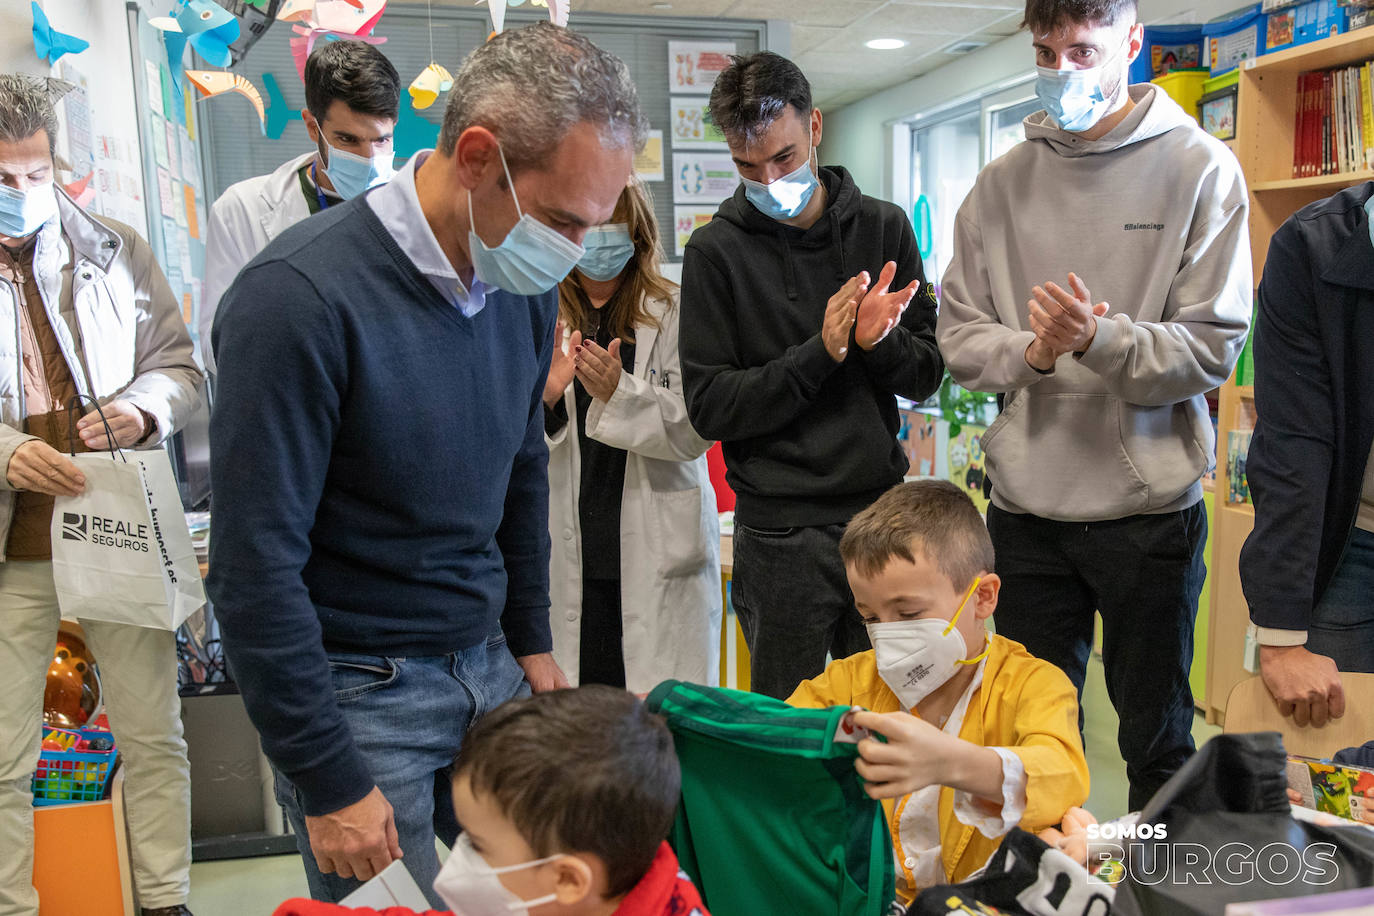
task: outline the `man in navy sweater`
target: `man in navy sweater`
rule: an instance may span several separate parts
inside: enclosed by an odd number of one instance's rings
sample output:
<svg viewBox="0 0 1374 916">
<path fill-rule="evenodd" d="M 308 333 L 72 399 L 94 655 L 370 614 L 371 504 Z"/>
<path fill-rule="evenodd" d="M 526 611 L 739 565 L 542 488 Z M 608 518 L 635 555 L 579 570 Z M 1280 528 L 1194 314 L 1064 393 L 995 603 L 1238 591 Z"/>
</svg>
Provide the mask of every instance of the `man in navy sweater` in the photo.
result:
<svg viewBox="0 0 1374 916">
<path fill-rule="evenodd" d="M 313 897 L 336 901 L 399 857 L 427 893 L 439 869 L 433 839 L 456 839 L 447 772 L 470 723 L 517 694 L 567 686 L 550 653 L 548 496 L 541 396 L 554 342 L 556 284 L 580 258 L 585 231 L 609 220 L 645 129 L 625 64 L 572 32 L 545 23 L 501 34 L 471 53 L 455 78 L 436 151 L 420 152 L 386 185 L 283 232 L 245 268 L 224 299 L 212 336 L 221 371 L 211 433 L 215 521 L 209 584 L 234 677 L 276 772 L 277 792 L 299 838 Z"/>
</svg>

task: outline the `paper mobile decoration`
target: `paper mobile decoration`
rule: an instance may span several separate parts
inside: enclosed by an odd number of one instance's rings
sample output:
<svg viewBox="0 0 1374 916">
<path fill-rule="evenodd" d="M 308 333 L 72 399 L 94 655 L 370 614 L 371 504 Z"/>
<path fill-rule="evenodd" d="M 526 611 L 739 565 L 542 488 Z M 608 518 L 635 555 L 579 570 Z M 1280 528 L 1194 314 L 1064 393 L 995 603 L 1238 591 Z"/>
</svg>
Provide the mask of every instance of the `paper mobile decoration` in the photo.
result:
<svg viewBox="0 0 1374 916">
<path fill-rule="evenodd" d="M 311 18 L 314 13 L 315 0 L 286 0 L 276 16 L 279 21 L 305 21 Z"/>
<path fill-rule="evenodd" d="M 32 34 L 35 51 L 40 59 L 44 59 L 53 65 L 67 53 L 77 54 L 89 48 L 89 42 L 72 35 L 60 32 L 52 27 L 46 15 L 36 1 L 31 6 L 33 22 Z"/>
<path fill-rule="evenodd" d="M 437 62 L 431 62 L 412 82 L 408 89 L 414 109 L 420 110 L 430 107 L 441 93 L 447 91 L 452 87 L 453 79 L 449 71 Z"/>
<path fill-rule="evenodd" d="M 299 78 L 304 82 L 304 71 L 306 62 L 317 41 L 322 39 L 331 41 L 343 39 L 361 41 L 375 45 L 387 42 L 386 37 L 357 34 L 344 34 L 321 29 L 314 29 L 294 24 L 292 28 L 296 35 L 288 41 Z"/>
<path fill-rule="evenodd" d="M 240 28 L 238 18 L 211 0 L 183 0 L 171 17 L 158 17 L 150 20 L 150 24 L 162 30 L 170 64 L 174 71 L 182 65 L 185 45 L 189 42 L 206 61 L 216 66 L 228 66 L 232 59 L 228 46 L 240 37 Z"/>
<path fill-rule="evenodd" d="M 291 113 L 288 109 L 286 101 L 274 76 L 270 73 L 262 73 L 262 80 L 266 91 L 268 106 L 266 110 L 265 129 L 265 135 L 270 139 L 274 140 L 280 138 L 290 119 Z"/>
<path fill-rule="evenodd" d="M 64 190 L 82 210 L 87 208 L 94 199 L 96 194 L 96 189 L 90 185 L 94 172 L 93 170 L 80 179 L 64 185 Z"/>
<path fill-rule="evenodd" d="M 236 92 L 246 97 L 254 106 L 259 116 L 264 135 L 266 132 L 264 103 L 257 89 L 244 76 L 223 71 L 186 70 L 185 74 L 192 84 L 203 96 L 207 98 L 230 92 Z"/>
<path fill-rule="evenodd" d="M 341 33 L 347 35 L 365 35 L 370 33 L 384 12 L 387 0 L 361 0 L 356 4 L 346 0 L 316 0 L 314 7 L 313 24 L 316 29 Z"/>
<path fill-rule="evenodd" d="M 396 157 L 404 160 L 420 150 L 434 148 L 437 144 L 439 133 L 439 125 L 433 123 L 421 116 L 407 103 L 400 106 L 399 117 L 394 131 L 393 150 Z"/>
<path fill-rule="evenodd" d="M 547 4 L 550 16 L 550 21 L 554 24 L 563 27 L 567 26 L 570 10 L 570 0 L 547 0 Z"/>
</svg>

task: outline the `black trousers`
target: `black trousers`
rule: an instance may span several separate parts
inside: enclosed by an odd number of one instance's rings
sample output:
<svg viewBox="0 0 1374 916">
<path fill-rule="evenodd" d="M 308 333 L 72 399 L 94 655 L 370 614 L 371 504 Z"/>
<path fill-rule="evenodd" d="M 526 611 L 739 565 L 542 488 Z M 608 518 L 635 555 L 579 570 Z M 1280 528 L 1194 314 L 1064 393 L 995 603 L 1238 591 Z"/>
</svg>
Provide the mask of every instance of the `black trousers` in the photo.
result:
<svg viewBox="0 0 1374 916">
<path fill-rule="evenodd" d="M 838 547 L 845 525 L 767 529 L 749 528 L 736 521 L 733 539 L 733 568 L 731 600 L 751 655 L 751 691 L 785 700 L 803 680 L 818 676 L 824 670 L 827 652 L 836 660 L 870 648 L 867 631 L 855 606 Z"/>
<path fill-rule="evenodd" d="M 1093 635 L 1095 610 L 1102 615 L 1104 665 L 1108 695 L 1119 716 L 1118 747 L 1127 767 L 1130 809 L 1139 810 L 1195 750 L 1191 733 L 1194 711 L 1189 678 L 1197 604 L 1206 573 L 1203 554 L 1207 531 L 1205 508 L 1200 502 L 1178 512 L 1088 523 L 1059 522 L 989 507 L 987 519 L 1002 585 L 995 621 L 997 633 L 1023 644 L 1030 653 L 1064 669 L 1081 696 Z"/>
<path fill-rule="evenodd" d="M 620 579 L 584 579 L 582 593 L 582 615 L 579 646 L 579 685 L 603 684 L 622 688 L 626 687 L 623 641 L 621 586 Z"/>
</svg>

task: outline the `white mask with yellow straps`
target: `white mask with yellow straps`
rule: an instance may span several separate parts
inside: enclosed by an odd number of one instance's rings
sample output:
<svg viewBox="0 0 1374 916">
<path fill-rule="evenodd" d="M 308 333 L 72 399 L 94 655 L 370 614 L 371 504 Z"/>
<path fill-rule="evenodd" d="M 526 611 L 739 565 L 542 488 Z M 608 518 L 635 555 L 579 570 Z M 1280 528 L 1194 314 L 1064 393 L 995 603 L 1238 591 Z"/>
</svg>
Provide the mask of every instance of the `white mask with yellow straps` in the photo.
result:
<svg viewBox="0 0 1374 916">
<path fill-rule="evenodd" d="M 972 659 L 967 658 L 967 644 L 955 625 L 965 606 L 982 580 L 979 576 L 969 588 L 951 620 L 932 618 L 868 624 L 868 633 L 873 646 L 879 675 L 908 711 L 913 709 L 927 696 L 950 679 L 962 665 L 975 664 L 987 656 L 988 648 Z"/>
</svg>

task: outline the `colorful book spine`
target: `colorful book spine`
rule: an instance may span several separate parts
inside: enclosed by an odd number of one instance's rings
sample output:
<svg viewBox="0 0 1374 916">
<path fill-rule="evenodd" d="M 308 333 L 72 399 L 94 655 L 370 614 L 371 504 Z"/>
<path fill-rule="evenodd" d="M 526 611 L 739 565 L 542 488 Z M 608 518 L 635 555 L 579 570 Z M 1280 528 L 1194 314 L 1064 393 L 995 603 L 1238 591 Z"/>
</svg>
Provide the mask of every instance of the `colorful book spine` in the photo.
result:
<svg viewBox="0 0 1374 916">
<path fill-rule="evenodd" d="M 1374 85 L 1371 85 L 1371 64 L 1367 62 L 1360 69 L 1361 100 L 1362 106 L 1363 156 L 1363 168 L 1368 169 L 1374 169 L 1374 99 L 1370 98 L 1374 90 Z"/>
</svg>

